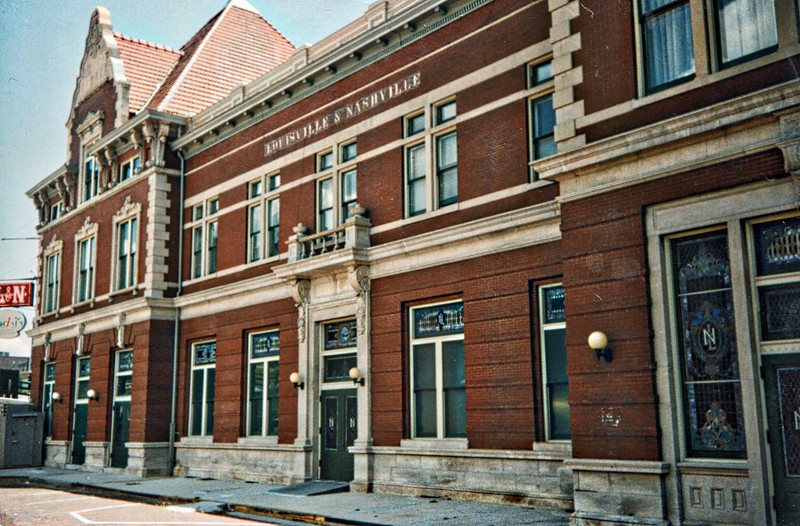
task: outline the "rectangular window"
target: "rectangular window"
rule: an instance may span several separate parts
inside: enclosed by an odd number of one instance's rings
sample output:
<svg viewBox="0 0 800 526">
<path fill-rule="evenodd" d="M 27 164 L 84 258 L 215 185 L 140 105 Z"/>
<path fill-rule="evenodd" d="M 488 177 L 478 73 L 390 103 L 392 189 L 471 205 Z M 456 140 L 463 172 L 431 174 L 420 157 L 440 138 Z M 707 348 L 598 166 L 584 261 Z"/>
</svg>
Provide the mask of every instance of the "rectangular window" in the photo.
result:
<svg viewBox="0 0 800 526">
<path fill-rule="evenodd" d="M 46 256 L 45 264 L 45 280 L 43 296 L 43 304 L 42 313 L 51 313 L 57 310 L 59 305 L 60 277 L 60 251 Z"/>
<path fill-rule="evenodd" d="M 219 203 L 218 198 L 212 198 L 199 205 L 194 205 L 192 215 L 193 221 L 200 222 L 191 228 L 191 275 L 192 279 L 217 272 L 218 221 L 215 216 L 219 210 Z M 248 188 L 252 190 L 252 185 Z"/>
<path fill-rule="evenodd" d="M 280 185 L 280 174 L 269 175 L 265 180 L 260 179 L 249 184 L 248 198 L 252 201 L 247 213 L 248 235 L 248 248 L 247 263 L 258 261 L 264 258 L 278 255 L 280 247 L 279 240 L 279 227 L 280 215 L 279 198 L 276 192 Z M 268 188 L 267 192 L 261 192 L 264 185 Z"/>
<path fill-rule="evenodd" d="M 53 403 L 54 401 L 52 396 L 54 391 L 56 367 L 56 363 L 45 363 L 44 374 L 42 405 L 42 410 L 44 417 L 44 436 L 48 437 L 52 437 Z"/>
<path fill-rule="evenodd" d="M 674 303 L 679 336 L 677 340 L 682 373 L 682 391 L 687 455 L 691 457 L 722 458 L 746 458 L 744 420 L 731 277 L 727 235 L 725 231 L 715 231 L 694 236 L 672 239 L 671 244 L 674 284 Z"/>
<path fill-rule="evenodd" d="M 58 202 L 50 206 L 49 213 L 49 221 L 51 222 L 56 220 L 59 218 L 61 209 L 61 202 Z"/>
<path fill-rule="evenodd" d="M 215 378 L 216 348 L 216 342 L 207 342 L 192 344 L 192 363 L 190 397 L 189 426 L 189 436 L 211 436 L 213 432 Z"/>
<path fill-rule="evenodd" d="M 114 401 L 129 401 L 132 394 L 133 363 L 133 351 L 130 350 L 118 351 L 115 367 Z"/>
<path fill-rule="evenodd" d="M 140 168 L 140 157 L 137 155 L 128 161 L 124 163 L 120 166 L 120 183 L 130 179 L 138 173 Z"/>
<path fill-rule="evenodd" d="M 206 274 L 212 274 L 217 272 L 217 254 L 218 232 L 218 221 L 212 221 L 207 224 L 207 237 L 206 244 L 207 248 L 206 257 Z"/>
<path fill-rule="evenodd" d="M 76 403 L 82 402 L 84 403 L 88 402 L 88 394 L 90 377 L 91 357 L 83 357 L 77 359 L 76 370 Z"/>
<path fill-rule="evenodd" d="M 695 72 L 694 52 L 690 8 L 690 0 L 640 0 L 640 23 L 642 33 L 646 92 L 653 92 L 691 79 Z"/>
<path fill-rule="evenodd" d="M 261 242 L 262 238 L 262 215 L 263 211 L 261 203 L 251 206 L 248 210 L 248 262 L 261 260 L 262 246 Z"/>
<path fill-rule="evenodd" d="M 753 228 L 753 236 L 755 252 L 755 282 L 757 287 L 760 318 L 760 334 L 762 342 L 773 342 L 800 339 L 800 215 L 755 224 Z"/>
<path fill-rule="evenodd" d="M 319 181 L 317 188 L 318 230 L 320 232 L 332 229 L 334 226 L 334 209 L 333 178 L 328 178 Z"/>
<path fill-rule="evenodd" d="M 323 337 L 324 341 L 322 363 L 322 378 L 325 383 L 350 381 L 349 373 L 350 369 L 357 366 L 357 343 L 358 333 L 356 319 L 350 319 L 326 324 L 323 328 Z"/>
<path fill-rule="evenodd" d="M 78 244 L 78 278 L 76 299 L 78 303 L 90 300 L 94 297 L 94 276 L 95 254 L 95 237 L 94 236 L 81 240 Z"/>
<path fill-rule="evenodd" d="M 427 175 L 426 166 L 426 150 L 424 142 L 407 147 L 405 152 L 406 170 L 406 176 L 408 209 L 407 214 L 409 217 L 425 213 L 427 211 L 426 186 Z"/>
<path fill-rule="evenodd" d="M 411 349 L 410 358 L 411 382 L 412 433 L 414 438 L 434 438 L 438 439 L 466 437 L 466 400 L 463 334 L 464 330 L 462 301 L 447 304 L 414 308 L 410 310 Z"/>
<path fill-rule="evenodd" d="M 357 173 L 355 169 L 353 169 L 340 173 L 340 189 L 341 195 L 340 199 L 341 205 L 341 216 L 343 221 L 344 221 L 351 217 L 350 206 L 356 204 L 357 200 L 356 189 L 356 179 Z"/>
<path fill-rule="evenodd" d="M 740 63 L 776 49 L 778 44 L 778 35 L 774 0 L 715 0 L 715 11 L 718 33 L 717 38 L 720 67 L 724 67 Z"/>
<path fill-rule="evenodd" d="M 329 172 L 317 180 L 317 232 L 323 232 L 337 227 L 345 222 L 351 215 L 349 211 L 351 205 L 356 204 L 356 168 L 354 164 L 357 157 L 357 143 L 354 139 L 349 142 L 343 143 L 336 148 L 317 155 L 317 172 Z"/>
<path fill-rule="evenodd" d="M 545 410 L 545 440 L 569 440 L 571 436 L 570 427 L 570 410 L 568 402 L 568 380 L 566 366 L 567 361 L 566 340 L 566 323 L 564 311 L 564 289 L 561 284 L 539 288 L 540 338 L 544 406 Z"/>
<path fill-rule="evenodd" d="M 403 145 L 405 192 L 405 216 L 411 217 L 453 204 L 458 202 L 457 132 L 453 124 L 457 116 L 455 100 L 449 100 L 404 117 L 403 122 L 404 137 L 410 139 Z M 422 135 L 426 130 L 426 115 L 430 118 L 432 125 L 427 134 Z"/>
<path fill-rule="evenodd" d="M 268 332 L 249 334 L 249 355 L 250 359 L 248 381 L 248 436 L 275 436 L 278 432 L 279 339 L 278 330 Z"/>
<path fill-rule="evenodd" d="M 445 135 L 436 137 L 436 167 L 437 171 L 439 208 L 441 207 L 458 202 L 457 154 L 457 139 L 456 132 L 452 132 Z"/>
<path fill-rule="evenodd" d="M 98 194 L 99 184 L 99 166 L 94 156 L 92 156 L 87 158 L 84 164 L 83 185 L 83 202 L 90 200 Z"/>
<path fill-rule="evenodd" d="M 280 221 L 280 205 L 279 198 L 275 198 L 267 201 L 268 235 L 268 256 L 275 256 L 279 254 L 280 248 L 280 237 L 279 233 Z"/>
<path fill-rule="evenodd" d="M 540 159 L 557 153 L 556 144 L 554 138 L 554 132 L 556 115 L 553 108 L 552 95 L 548 95 L 530 101 L 531 143 L 531 152 L 532 160 Z"/>
<path fill-rule="evenodd" d="M 132 218 L 117 225 L 117 243 L 116 290 L 122 290 L 134 286 L 136 282 L 137 244 L 138 225 L 136 218 Z"/>
</svg>

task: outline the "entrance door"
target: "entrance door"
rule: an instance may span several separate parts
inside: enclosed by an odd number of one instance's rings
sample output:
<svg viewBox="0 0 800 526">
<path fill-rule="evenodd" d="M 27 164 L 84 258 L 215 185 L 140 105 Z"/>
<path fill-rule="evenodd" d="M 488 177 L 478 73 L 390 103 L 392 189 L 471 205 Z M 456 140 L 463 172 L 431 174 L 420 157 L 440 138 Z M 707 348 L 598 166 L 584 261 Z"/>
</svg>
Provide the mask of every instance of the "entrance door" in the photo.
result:
<svg viewBox="0 0 800 526">
<path fill-rule="evenodd" d="M 129 439 L 131 394 L 132 390 L 132 370 L 133 350 L 118 351 L 115 367 L 114 400 L 112 414 L 112 432 L 110 465 L 114 467 L 125 468 L 128 462 L 128 450 L 126 444 Z"/>
<path fill-rule="evenodd" d="M 764 357 L 766 399 L 769 440 L 771 447 L 772 467 L 775 497 L 774 502 L 777 518 L 777 524 L 800 524 L 800 355 L 783 355 L 781 356 Z"/>
<path fill-rule="evenodd" d="M 88 403 L 75 403 L 75 409 L 72 448 L 72 464 L 85 464 L 85 442 L 87 438 L 88 407 Z"/>
<path fill-rule="evenodd" d="M 321 398 L 322 408 L 321 442 L 320 479 L 350 482 L 353 478 L 354 468 L 353 455 L 347 451 L 348 447 L 353 445 L 357 432 L 357 395 L 354 389 L 323 391 Z"/>
<path fill-rule="evenodd" d="M 113 412 L 113 421 L 111 453 L 111 466 L 116 467 L 123 468 L 127 467 L 128 459 L 128 450 L 125 444 L 128 440 L 129 436 L 130 418 L 130 401 L 120 401 L 114 403 Z"/>
<path fill-rule="evenodd" d="M 91 357 L 83 357 L 77 359 L 76 368 L 76 392 L 74 406 L 74 415 L 72 441 L 72 464 L 84 464 L 86 448 L 84 443 L 87 439 L 88 417 L 89 400 L 88 396 L 91 366 Z"/>
</svg>

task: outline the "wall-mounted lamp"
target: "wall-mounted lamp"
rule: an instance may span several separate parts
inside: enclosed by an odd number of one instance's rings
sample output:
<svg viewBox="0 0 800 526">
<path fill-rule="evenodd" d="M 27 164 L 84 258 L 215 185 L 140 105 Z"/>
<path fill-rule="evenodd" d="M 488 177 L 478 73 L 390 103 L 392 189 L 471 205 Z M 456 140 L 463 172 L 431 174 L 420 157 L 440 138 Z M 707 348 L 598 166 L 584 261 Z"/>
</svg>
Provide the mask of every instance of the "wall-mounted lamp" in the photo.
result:
<svg viewBox="0 0 800 526">
<path fill-rule="evenodd" d="M 365 381 L 359 368 L 358 367 L 354 367 L 349 370 L 348 375 L 353 381 L 355 385 L 365 385 Z"/>
<path fill-rule="evenodd" d="M 95 401 L 99 400 L 99 396 L 98 395 L 94 389 L 89 389 L 86 394 L 87 398 L 91 400 L 95 400 Z"/>
<path fill-rule="evenodd" d="M 294 385 L 295 388 L 304 389 L 304 382 L 302 377 L 300 373 L 295 371 L 296 372 L 291 373 L 289 377 L 290 382 Z"/>
<path fill-rule="evenodd" d="M 588 338 L 588 345 L 593 349 L 598 360 L 602 357 L 604 358 L 606 362 L 611 362 L 613 358 L 612 351 L 611 349 L 607 347 L 608 341 L 606 334 L 600 331 L 593 331 Z"/>
<path fill-rule="evenodd" d="M 58 403 L 62 403 L 62 398 L 59 392 L 56 392 L 54 391 L 51 396 L 53 401 Z"/>
</svg>

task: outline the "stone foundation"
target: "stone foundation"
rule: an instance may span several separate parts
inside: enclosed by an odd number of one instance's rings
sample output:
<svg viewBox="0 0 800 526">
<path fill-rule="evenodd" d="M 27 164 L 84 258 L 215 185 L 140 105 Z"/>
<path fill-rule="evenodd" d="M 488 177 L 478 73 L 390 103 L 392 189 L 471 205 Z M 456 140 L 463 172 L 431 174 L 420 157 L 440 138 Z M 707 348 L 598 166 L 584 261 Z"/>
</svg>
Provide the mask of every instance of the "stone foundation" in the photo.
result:
<svg viewBox="0 0 800 526">
<path fill-rule="evenodd" d="M 174 472 L 175 476 L 187 476 L 290 484 L 306 481 L 306 466 L 310 461 L 310 447 L 269 443 L 257 443 L 245 441 L 241 443 L 231 444 L 214 443 L 209 440 L 185 438 L 176 444 L 176 464 Z"/>
<path fill-rule="evenodd" d="M 669 526 L 667 516 L 665 478 L 669 471 L 669 464 L 660 462 L 649 462 L 574 459 L 566 462 L 567 466 L 573 470 L 575 510 L 573 516 L 573 525 L 578 526 L 610 526 L 636 524 L 659 526 Z"/>
<path fill-rule="evenodd" d="M 169 443 L 165 442 L 163 443 L 126 443 L 128 450 L 128 464 L 126 472 L 142 477 L 161 476 L 169 475 Z"/>
<path fill-rule="evenodd" d="M 67 465 L 70 457 L 70 445 L 69 441 L 59 440 L 54 440 L 47 438 L 49 439 L 45 439 L 45 448 L 44 465 L 48 467 L 63 468 Z"/>
<path fill-rule="evenodd" d="M 553 452 L 454 449 L 449 450 L 414 449 L 405 446 L 398 448 L 376 447 L 352 450 L 356 453 L 356 467 L 362 462 L 372 464 L 366 466 L 372 474 L 372 480 L 369 484 L 357 479 L 352 486 L 354 490 L 413 495 L 449 496 L 487 502 L 520 504 L 555 509 L 572 510 L 572 480 L 570 471 L 564 467 L 564 456 Z"/>
</svg>

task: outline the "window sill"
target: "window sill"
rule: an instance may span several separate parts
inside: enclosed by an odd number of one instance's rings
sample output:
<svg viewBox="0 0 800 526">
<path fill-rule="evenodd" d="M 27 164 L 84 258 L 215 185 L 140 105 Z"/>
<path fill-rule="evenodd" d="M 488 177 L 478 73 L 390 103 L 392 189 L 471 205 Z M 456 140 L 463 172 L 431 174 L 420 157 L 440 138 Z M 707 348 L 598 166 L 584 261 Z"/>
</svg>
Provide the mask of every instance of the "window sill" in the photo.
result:
<svg viewBox="0 0 800 526">
<path fill-rule="evenodd" d="M 186 445 L 211 445 L 213 442 L 213 436 L 181 436 L 179 443 Z"/>
<path fill-rule="evenodd" d="M 96 304 L 96 298 L 91 298 L 91 299 L 71 304 L 71 313 L 73 313 L 79 308 L 87 306 L 91 308 L 94 308 Z"/>
<path fill-rule="evenodd" d="M 137 284 L 126 288 L 113 291 L 108 294 L 108 302 L 113 303 L 115 297 L 121 296 L 129 292 L 133 296 L 137 296 Z"/>
<path fill-rule="evenodd" d="M 250 446 L 274 446 L 278 445 L 278 437 L 275 435 L 270 435 L 268 436 L 255 436 L 239 437 L 237 440 L 237 444 L 245 445 Z"/>
<path fill-rule="evenodd" d="M 402 439 L 400 445 L 402 449 L 417 450 L 445 450 L 468 449 L 468 439 L 464 438 L 447 438 L 443 439 L 427 438 L 415 438 L 411 439 Z"/>
</svg>

